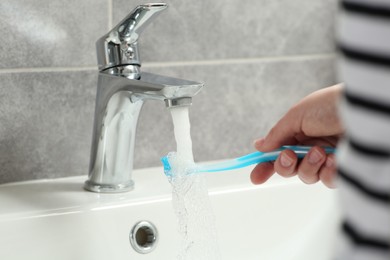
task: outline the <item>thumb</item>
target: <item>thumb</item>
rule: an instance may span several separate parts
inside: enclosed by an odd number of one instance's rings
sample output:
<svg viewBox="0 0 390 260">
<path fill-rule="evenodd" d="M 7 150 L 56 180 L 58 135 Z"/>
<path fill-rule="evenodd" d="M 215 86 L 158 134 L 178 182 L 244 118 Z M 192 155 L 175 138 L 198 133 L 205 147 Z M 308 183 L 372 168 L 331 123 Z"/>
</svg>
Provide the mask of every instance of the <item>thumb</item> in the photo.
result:
<svg viewBox="0 0 390 260">
<path fill-rule="evenodd" d="M 262 152 L 268 152 L 278 148 L 284 145 L 292 145 L 297 144 L 296 136 L 300 133 L 300 121 L 298 116 L 293 113 L 289 112 L 277 122 L 277 123 L 269 132 L 265 137 L 260 139 L 256 140 L 254 145 L 256 149 Z"/>
</svg>

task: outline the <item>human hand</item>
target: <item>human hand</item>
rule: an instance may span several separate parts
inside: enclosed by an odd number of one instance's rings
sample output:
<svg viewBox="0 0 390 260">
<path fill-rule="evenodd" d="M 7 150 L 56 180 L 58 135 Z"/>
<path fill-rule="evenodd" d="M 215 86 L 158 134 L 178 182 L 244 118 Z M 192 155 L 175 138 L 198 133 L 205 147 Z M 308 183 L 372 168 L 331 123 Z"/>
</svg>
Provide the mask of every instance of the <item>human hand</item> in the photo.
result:
<svg viewBox="0 0 390 260">
<path fill-rule="evenodd" d="M 297 175 L 304 183 L 311 184 L 318 182 L 320 179 L 327 187 L 334 188 L 335 186 L 334 182 L 336 171 L 336 166 L 334 154 L 327 155 L 321 146 L 330 146 L 335 147 L 344 130 L 341 124 L 338 112 L 338 103 L 342 90 L 342 84 L 329 87 L 316 91 L 304 98 L 289 110 L 277 123 L 265 137 L 255 141 L 255 148 L 262 152 L 268 152 L 278 148 L 283 145 L 312 145 L 314 146 L 305 157 L 299 162 L 296 154 L 290 150 L 286 150 L 281 153 L 275 162 L 258 164 L 253 170 L 251 174 L 251 181 L 255 184 L 261 184 L 267 181 L 275 172 L 284 177 L 291 177 Z"/>
</svg>

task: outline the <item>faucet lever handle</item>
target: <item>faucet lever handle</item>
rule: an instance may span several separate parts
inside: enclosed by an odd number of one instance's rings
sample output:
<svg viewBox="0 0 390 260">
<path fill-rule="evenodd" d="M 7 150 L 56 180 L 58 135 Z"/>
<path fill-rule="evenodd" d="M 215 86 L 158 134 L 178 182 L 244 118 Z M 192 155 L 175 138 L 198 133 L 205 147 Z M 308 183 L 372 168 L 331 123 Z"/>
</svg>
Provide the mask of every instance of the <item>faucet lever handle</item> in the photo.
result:
<svg viewBox="0 0 390 260">
<path fill-rule="evenodd" d="M 97 54 L 99 70 L 101 71 L 109 68 L 121 66 L 132 65 L 140 66 L 139 53 L 138 54 L 137 42 L 139 37 L 142 32 L 160 12 L 167 8 L 167 3 L 150 3 L 137 6 L 132 12 L 131 12 L 118 24 L 110 31 L 98 40 L 96 43 Z"/>
<path fill-rule="evenodd" d="M 118 25 L 114 27 L 111 31 L 119 34 L 119 39 L 123 42 L 130 44 L 136 42 L 142 32 L 151 22 L 159 13 L 167 8 L 167 4 L 163 3 L 153 3 L 149 4 L 144 4 L 137 7 L 122 20 Z"/>
</svg>

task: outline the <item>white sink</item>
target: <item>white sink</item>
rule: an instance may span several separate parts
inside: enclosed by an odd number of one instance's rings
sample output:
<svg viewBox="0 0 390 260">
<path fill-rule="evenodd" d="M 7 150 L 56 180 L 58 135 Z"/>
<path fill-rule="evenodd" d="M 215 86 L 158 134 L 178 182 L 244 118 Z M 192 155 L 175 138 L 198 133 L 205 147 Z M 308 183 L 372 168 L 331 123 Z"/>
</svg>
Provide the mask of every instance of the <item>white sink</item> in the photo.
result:
<svg viewBox="0 0 390 260">
<path fill-rule="evenodd" d="M 83 191 L 82 186 L 87 176 L 0 185 L 0 259 L 58 260 L 65 259 L 95 260 L 104 259 L 144 259 L 175 260 L 180 244 L 176 217 L 171 204 L 171 188 L 161 168 L 151 168 L 134 171 L 135 190 L 127 193 L 117 194 L 99 194 Z M 336 192 L 326 188 L 321 184 L 309 186 L 302 184 L 295 178 L 285 179 L 275 176 L 266 184 L 257 187 L 250 183 L 249 176 L 250 168 L 230 172 L 207 174 L 207 180 L 209 185 L 210 197 L 217 224 L 219 250 L 223 260 L 251 259 L 290 260 L 326 260 L 331 258 L 334 238 L 338 223 L 338 212 L 335 200 Z M 157 227 L 159 238 L 155 250 L 148 254 L 138 254 L 129 243 L 129 234 L 133 226 L 140 220 L 148 220 Z"/>
</svg>

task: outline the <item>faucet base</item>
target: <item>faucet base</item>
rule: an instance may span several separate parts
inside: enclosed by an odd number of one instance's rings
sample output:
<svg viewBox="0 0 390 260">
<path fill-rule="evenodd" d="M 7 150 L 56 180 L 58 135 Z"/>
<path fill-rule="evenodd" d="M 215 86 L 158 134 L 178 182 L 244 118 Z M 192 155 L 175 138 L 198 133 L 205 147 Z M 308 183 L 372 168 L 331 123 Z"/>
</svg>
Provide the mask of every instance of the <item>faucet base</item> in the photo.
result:
<svg viewBox="0 0 390 260">
<path fill-rule="evenodd" d="M 100 184 L 89 181 L 86 181 L 83 188 L 89 191 L 101 193 L 117 193 L 130 191 L 134 189 L 134 182 L 132 181 L 128 181 L 127 183 L 115 184 Z"/>
</svg>

